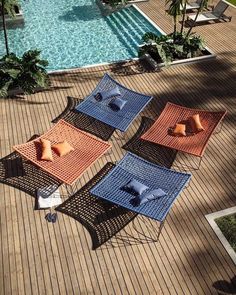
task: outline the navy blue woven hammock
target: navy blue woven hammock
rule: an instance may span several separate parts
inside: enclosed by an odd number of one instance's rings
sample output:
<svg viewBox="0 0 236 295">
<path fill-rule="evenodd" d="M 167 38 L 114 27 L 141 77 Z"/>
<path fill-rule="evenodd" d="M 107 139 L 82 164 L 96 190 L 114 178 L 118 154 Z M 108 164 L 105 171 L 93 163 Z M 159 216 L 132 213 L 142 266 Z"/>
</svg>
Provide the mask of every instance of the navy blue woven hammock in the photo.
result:
<svg viewBox="0 0 236 295">
<path fill-rule="evenodd" d="M 152 96 L 145 95 L 131 90 L 125 87 L 117 82 L 106 73 L 91 94 L 85 98 L 83 102 L 79 104 L 75 108 L 75 110 L 88 115 L 105 123 L 123 132 L 127 130 L 129 126 L 135 118 L 145 107 L 151 100 Z M 111 103 L 115 98 L 119 98 L 126 102 L 121 110 L 115 110 L 111 107 Z M 100 93 L 108 93 L 118 88 L 119 93 L 110 97 L 102 99 L 98 99 Z"/>
<path fill-rule="evenodd" d="M 163 221 L 171 208 L 174 201 L 181 192 L 191 177 L 191 174 L 174 171 L 151 163 L 131 153 L 127 153 L 109 173 L 109 174 L 102 179 L 99 183 L 89 191 L 96 196 L 104 199 L 151 218 L 161 222 Z M 144 204 L 136 206 L 133 203 L 134 195 L 124 189 L 124 186 L 132 179 L 134 179 L 149 187 L 150 191 L 159 188 L 166 192 L 166 195 L 150 201 Z"/>
</svg>

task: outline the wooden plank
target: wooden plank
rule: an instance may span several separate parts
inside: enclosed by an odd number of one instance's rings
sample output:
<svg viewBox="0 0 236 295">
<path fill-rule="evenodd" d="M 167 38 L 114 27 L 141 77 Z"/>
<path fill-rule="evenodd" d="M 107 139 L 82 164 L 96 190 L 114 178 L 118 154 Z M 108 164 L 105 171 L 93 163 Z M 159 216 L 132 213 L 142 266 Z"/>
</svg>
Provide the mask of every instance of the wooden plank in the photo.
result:
<svg viewBox="0 0 236 295">
<path fill-rule="evenodd" d="M 132 62 L 122 66 L 115 65 L 75 70 L 67 73 L 52 74 L 53 90 L 26 96 L 24 100 L 0 100 L 1 157 L 10 153 L 12 145 L 24 142 L 35 133 L 41 134 L 53 125 L 51 121 L 66 107 L 66 95 L 83 98 L 92 91 L 105 72 L 108 72 L 121 83 L 134 90 L 153 95 L 153 100 L 141 114 L 155 119 L 168 101 L 196 108 L 217 109 L 227 109 L 228 113 L 224 120 L 224 126 L 219 134 L 213 135 L 206 150 L 200 169 L 192 171 L 192 181 L 176 202 L 168 217 L 158 243 L 143 242 L 141 233 L 149 233 L 148 223 L 139 217 L 129 224 L 107 243 L 95 251 L 91 250 L 91 238 L 81 224 L 67 216 L 59 213 L 57 224 L 48 224 L 44 218 L 48 210 L 34 211 L 34 199 L 26 194 L 3 184 L 0 185 L 2 200 L 0 204 L 1 213 L 0 244 L 0 294 L 83 294 L 214 294 L 218 292 L 214 287 L 214 283 L 224 280 L 228 282 L 235 276 L 236 268 L 204 217 L 205 214 L 235 205 L 234 181 L 235 165 L 235 147 L 234 143 L 235 127 L 235 66 L 236 60 L 235 11 L 229 7 L 226 14 L 233 15 L 232 22 L 198 26 L 193 30 L 205 37 L 209 47 L 218 54 L 217 59 L 204 64 L 196 64 L 169 68 L 157 73 L 149 72 L 134 74 L 136 63 Z M 141 119 L 140 115 L 130 127 L 123 139 L 113 135 L 109 141 L 113 145 L 112 153 L 104 156 L 85 172 L 72 188 L 62 188 L 63 194 L 78 189 L 96 174 L 106 162 L 119 160 L 125 153 L 121 146 L 137 132 Z M 151 0 L 147 3 L 142 3 L 138 6 L 167 33 L 172 29 L 171 19 L 164 11 L 164 2 Z M 178 154 L 172 168 L 179 170 L 187 170 L 186 166 L 197 161 L 183 154 Z M 224 292 L 232 292 L 233 285 Z M 156 222 L 151 221 L 152 228 L 156 226 Z"/>
</svg>

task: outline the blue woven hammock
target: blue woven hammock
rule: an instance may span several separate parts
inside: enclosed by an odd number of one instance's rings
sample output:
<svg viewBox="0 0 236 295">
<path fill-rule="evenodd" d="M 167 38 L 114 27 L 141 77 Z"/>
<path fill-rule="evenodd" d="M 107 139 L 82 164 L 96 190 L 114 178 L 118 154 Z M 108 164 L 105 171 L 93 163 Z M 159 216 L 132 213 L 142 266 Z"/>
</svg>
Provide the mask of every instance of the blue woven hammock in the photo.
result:
<svg viewBox="0 0 236 295">
<path fill-rule="evenodd" d="M 178 172 L 153 164 L 131 153 L 127 153 L 122 160 L 120 160 L 115 168 L 96 185 L 89 191 L 93 194 L 104 199 L 146 216 L 162 222 L 168 213 L 174 201 L 178 196 L 192 175 L 190 174 Z M 149 187 L 149 190 L 160 188 L 166 192 L 166 195 L 157 199 L 149 201 L 142 205 L 136 206 L 132 205 L 134 196 L 123 189 L 124 186 L 133 178 Z"/>
<path fill-rule="evenodd" d="M 109 125 L 123 132 L 127 130 L 129 126 L 135 118 L 145 107 L 149 103 L 153 96 L 148 96 L 131 90 L 123 86 L 117 82 L 113 79 L 106 73 L 93 91 L 90 95 L 86 97 L 84 101 L 76 106 L 75 109 L 80 112 L 84 113 Z M 119 87 L 120 95 L 116 96 L 127 101 L 125 105 L 121 110 L 117 111 L 112 110 L 109 104 L 115 97 L 110 97 L 106 99 L 99 101 L 95 98 L 97 94 L 104 91 L 108 91 L 114 89 L 115 87 Z"/>
</svg>

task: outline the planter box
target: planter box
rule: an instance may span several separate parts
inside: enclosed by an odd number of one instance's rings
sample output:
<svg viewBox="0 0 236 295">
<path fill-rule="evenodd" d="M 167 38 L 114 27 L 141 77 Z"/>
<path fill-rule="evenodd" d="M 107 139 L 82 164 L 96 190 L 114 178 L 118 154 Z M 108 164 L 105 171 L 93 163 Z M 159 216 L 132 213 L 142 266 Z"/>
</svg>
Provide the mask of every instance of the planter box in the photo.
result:
<svg viewBox="0 0 236 295">
<path fill-rule="evenodd" d="M 120 4 L 115 7 L 113 7 L 109 4 L 105 3 L 100 0 L 96 0 L 96 2 L 101 11 L 103 16 L 107 16 L 113 13 L 113 12 L 120 11 L 118 10 L 125 8 L 123 7 L 128 7 L 135 3 L 146 2 L 150 0 L 132 0 L 127 2 L 129 3 L 125 4 Z"/>
<path fill-rule="evenodd" d="M 235 212 L 236 214 L 236 206 L 234 207 L 233 207 L 223 210 L 213 213 L 206 215 L 205 216 L 215 233 L 218 237 L 226 250 L 233 261 L 235 261 L 234 262 L 236 266 L 236 254 L 235 252 L 223 234 L 215 221 L 215 219 L 225 216 L 234 214 Z"/>
<path fill-rule="evenodd" d="M 206 55 L 205 55 L 198 57 L 189 58 L 187 59 L 177 60 L 170 63 L 170 66 L 195 63 L 206 61 L 208 60 L 215 59 L 216 57 L 216 56 L 209 48 L 205 47 Z M 145 60 L 150 66 L 154 71 L 158 71 L 162 68 L 165 67 L 164 63 L 159 63 L 152 58 L 148 53 L 146 53 L 139 59 Z"/>
<path fill-rule="evenodd" d="M 5 16 L 5 20 L 7 25 L 13 25 L 21 23 L 25 22 L 24 21 L 23 13 L 21 9 L 19 7 L 19 12 L 17 12 L 15 17 L 13 18 L 6 14 Z M 2 26 L 2 18 L 0 15 L 0 26 Z"/>
<path fill-rule="evenodd" d="M 222 2 L 223 2 L 234 8 L 236 8 L 236 6 L 230 2 L 229 2 L 226 0 L 222 0 Z"/>
</svg>

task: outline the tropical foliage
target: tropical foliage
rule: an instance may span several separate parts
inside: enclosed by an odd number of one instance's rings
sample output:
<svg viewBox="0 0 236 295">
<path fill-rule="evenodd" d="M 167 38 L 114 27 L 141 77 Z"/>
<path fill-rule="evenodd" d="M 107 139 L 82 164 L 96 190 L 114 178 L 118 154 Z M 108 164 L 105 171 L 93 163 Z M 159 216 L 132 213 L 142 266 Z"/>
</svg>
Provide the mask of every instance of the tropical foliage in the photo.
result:
<svg viewBox="0 0 236 295">
<path fill-rule="evenodd" d="M 15 9 L 16 6 L 19 6 L 18 0 L 0 0 L 2 1 L 1 4 L 2 2 L 1 6 L 4 7 L 5 13 L 7 13 L 9 16 L 14 17 L 15 17 L 16 14 Z"/>
<path fill-rule="evenodd" d="M 49 78 L 45 68 L 49 63 L 45 60 L 40 59 L 40 51 L 36 50 L 30 50 L 25 52 L 22 57 L 18 57 L 13 53 L 4 56 L 0 61 L 0 97 L 6 97 L 9 90 L 18 88 L 22 90 L 26 94 L 34 93 L 37 88 L 44 88 L 49 86 Z"/>
<path fill-rule="evenodd" d="M 177 22 L 178 18 L 182 13 L 182 9 L 181 9 L 183 5 L 184 0 L 166 0 L 166 3 L 169 4 L 168 13 L 170 15 L 173 17 L 174 25 L 173 31 L 173 35 L 175 35 L 177 30 Z"/>
<path fill-rule="evenodd" d="M 158 36 L 154 33 L 148 32 L 144 35 L 142 39 L 144 43 L 139 49 L 139 57 L 147 53 L 151 55 L 157 62 L 162 62 L 166 65 L 170 64 L 171 61 L 178 59 L 182 59 L 194 57 L 202 55 L 205 46 L 204 41 L 200 36 L 197 36 L 191 33 L 192 29 L 195 24 L 197 17 L 202 10 L 207 4 L 207 0 L 202 0 L 199 8 L 196 14 L 196 18 L 190 25 L 189 29 L 186 31 L 184 31 L 184 25 L 186 18 L 186 8 L 187 0 L 166 0 L 166 4 L 169 5 L 167 13 L 173 17 L 173 30 L 171 34 Z M 181 16 L 181 24 L 179 30 L 179 32 L 177 23 Z"/>
<path fill-rule="evenodd" d="M 144 35 L 142 39 L 145 43 L 139 50 L 139 57 L 148 52 L 157 62 L 162 62 L 166 65 L 170 64 L 170 62 L 174 60 L 181 59 L 189 58 L 199 56 L 204 49 L 205 45 L 203 39 L 199 36 L 190 35 L 189 37 L 186 37 L 186 34 L 176 33 L 176 32 L 169 35 L 162 35 L 158 36 L 153 33 L 149 32 Z"/>
</svg>

